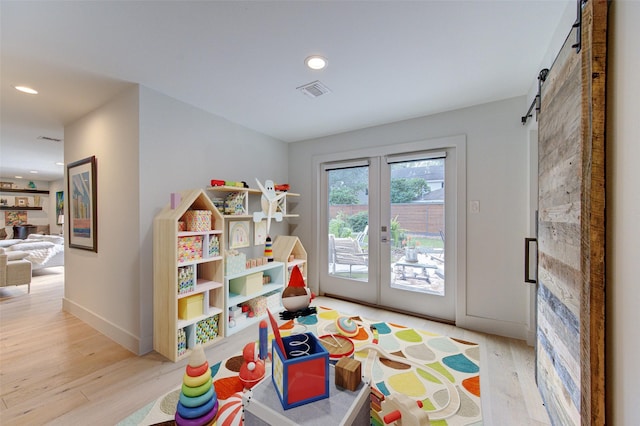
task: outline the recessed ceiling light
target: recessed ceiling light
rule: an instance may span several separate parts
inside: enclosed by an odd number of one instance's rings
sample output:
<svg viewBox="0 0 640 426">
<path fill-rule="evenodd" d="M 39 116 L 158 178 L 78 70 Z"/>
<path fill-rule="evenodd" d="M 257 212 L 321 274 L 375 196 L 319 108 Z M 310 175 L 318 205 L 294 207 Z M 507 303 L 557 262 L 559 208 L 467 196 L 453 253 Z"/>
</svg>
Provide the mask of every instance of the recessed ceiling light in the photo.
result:
<svg viewBox="0 0 640 426">
<path fill-rule="evenodd" d="M 55 165 L 60 166 L 64 166 L 64 163 L 62 162 L 56 162 Z"/>
<path fill-rule="evenodd" d="M 32 170 L 28 173 L 34 174 L 38 174 L 38 171 Z"/>
<path fill-rule="evenodd" d="M 13 177 L 17 179 L 21 179 L 24 177 L 20 176 L 16 175 L 16 176 Z"/>
<path fill-rule="evenodd" d="M 327 65 L 328 62 L 327 59 L 321 56 L 317 55 L 313 55 L 308 57 L 305 59 L 305 64 L 311 69 L 315 70 L 319 70 L 324 69 Z"/>
<path fill-rule="evenodd" d="M 15 86 L 16 89 L 24 93 L 36 95 L 34 94 L 38 94 L 38 91 L 30 87 L 26 86 Z"/>
</svg>

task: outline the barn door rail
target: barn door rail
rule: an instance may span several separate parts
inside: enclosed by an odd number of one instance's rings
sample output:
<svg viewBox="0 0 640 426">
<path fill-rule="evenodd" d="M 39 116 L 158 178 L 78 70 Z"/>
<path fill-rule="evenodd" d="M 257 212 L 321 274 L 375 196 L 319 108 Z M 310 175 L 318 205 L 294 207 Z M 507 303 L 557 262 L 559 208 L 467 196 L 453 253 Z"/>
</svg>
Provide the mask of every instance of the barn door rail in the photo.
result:
<svg viewBox="0 0 640 426">
<path fill-rule="evenodd" d="M 577 15 L 576 20 L 572 27 L 577 28 L 576 35 L 576 43 L 571 46 L 572 48 L 576 49 L 576 53 L 580 53 L 582 41 L 581 37 L 582 17 L 582 10 L 584 6 L 587 2 L 587 0 L 577 0 Z"/>
<path fill-rule="evenodd" d="M 549 69 L 545 68 L 539 72 L 538 79 L 538 91 L 527 112 L 521 119 L 522 125 L 524 125 L 527 123 L 528 119 L 532 117 L 532 111 L 535 106 L 536 112 L 536 118 L 540 111 L 541 101 L 541 88 L 549 73 Z"/>
</svg>

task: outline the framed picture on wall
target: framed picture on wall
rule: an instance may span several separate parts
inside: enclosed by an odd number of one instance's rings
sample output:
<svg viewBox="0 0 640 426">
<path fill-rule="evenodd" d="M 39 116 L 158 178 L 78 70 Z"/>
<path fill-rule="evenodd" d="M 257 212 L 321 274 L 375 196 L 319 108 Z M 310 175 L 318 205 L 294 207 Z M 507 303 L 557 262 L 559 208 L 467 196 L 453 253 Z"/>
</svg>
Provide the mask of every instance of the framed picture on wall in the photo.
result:
<svg viewBox="0 0 640 426">
<path fill-rule="evenodd" d="M 27 207 L 28 205 L 28 197 L 15 197 L 15 205 L 18 207 Z"/>
<path fill-rule="evenodd" d="M 62 225 L 61 219 L 63 219 L 61 217 L 64 213 L 64 193 L 63 191 L 60 191 L 56 192 L 56 213 L 57 223 L 58 225 Z"/>
<path fill-rule="evenodd" d="M 92 156 L 67 165 L 68 187 L 67 194 L 69 194 L 68 210 L 69 233 L 69 247 L 83 249 L 97 252 L 97 176 L 96 157 Z"/>
<path fill-rule="evenodd" d="M 254 245 L 264 245 L 266 242 L 267 233 L 266 230 L 266 221 L 260 221 L 258 222 L 254 222 Z"/>
<path fill-rule="evenodd" d="M 250 246 L 250 222 L 242 220 L 243 221 L 229 221 L 229 248 L 234 249 L 248 247 Z"/>
</svg>

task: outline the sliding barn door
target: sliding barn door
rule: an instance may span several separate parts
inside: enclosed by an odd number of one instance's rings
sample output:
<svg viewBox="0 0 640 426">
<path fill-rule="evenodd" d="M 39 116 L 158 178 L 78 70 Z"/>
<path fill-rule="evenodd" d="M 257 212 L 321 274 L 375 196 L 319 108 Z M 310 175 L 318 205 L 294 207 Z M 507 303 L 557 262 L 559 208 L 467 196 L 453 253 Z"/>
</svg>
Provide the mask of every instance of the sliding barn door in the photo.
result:
<svg viewBox="0 0 640 426">
<path fill-rule="evenodd" d="M 574 28 L 553 65 L 543 86 L 539 119 L 539 216 L 538 229 L 539 253 L 537 305 L 537 382 L 544 401 L 554 425 L 605 425 L 604 358 L 604 308 L 604 252 L 605 238 L 604 203 L 604 146 L 607 1 L 589 0 L 582 8 L 582 32 Z M 580 52 L 573 46 L 581 37 Z"/>
</svg>

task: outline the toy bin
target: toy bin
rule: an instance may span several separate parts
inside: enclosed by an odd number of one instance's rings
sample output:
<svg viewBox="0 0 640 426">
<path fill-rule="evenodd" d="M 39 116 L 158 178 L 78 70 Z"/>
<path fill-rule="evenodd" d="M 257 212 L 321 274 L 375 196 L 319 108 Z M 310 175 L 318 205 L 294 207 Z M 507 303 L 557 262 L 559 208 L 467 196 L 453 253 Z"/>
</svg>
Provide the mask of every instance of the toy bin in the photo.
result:
<svg viewBox="0 0 640 426">
<path fill-rule="evenodd" d="M 313 333 L 304 333 L 283 337 L 282 341 L 287 355 L 286 359 L 275 339 L 272 343 L 272 380 L 283 409 L 285 410 L 329 397 L 329 354 Z"/>
<path fill-rule="evenodd" d="M 255 316 L 261 316 L 267 314 L 267 304 L 266 297 L 262 296 L 258 296 L 242 304 L 244 306 L 248 306 L 250 311 L 254 313 Z"/>
<path fill-rule="evenodd" d="M 182 298 L 178 300 L 178 315 L 179 319 L 186 320 L 194 318 L 203 315 L 203 305 L 204 295 L 202 293 Z"/>
<path fill-rule="evenodd" d="M 192 231 L 201 232 L 208 231 L 212 229 L 212 212 L 207 210 L 187 210 L 183 216 L 187 231 Z"/>
<path fill-rule="evenodd" d="M 203 236 L 185 236 L 181 237 L 178 237 L 178 262 L 185 262 L 203 258 L 202 257 L 203 251 Z"/>
<path fill-rule="evenodd" d="M 263 287 L 263 272 L 258 272 L 249 274 L 236 278 L 229 280 L 229 287 L 231 292 L 239 295 L 246 296 L 256 293 L 260 292 Z"/>
<path fill-rule="evenodd" d="M 225 275 L 230 275 L 242 273 L 246 270 L 246 255 L 243 253 L 238 253 L 233 255 L 229 254 L 225 255 Z"/>
<path fill-rule="evenodd" d="M 178 267 L 178 293 L 181 294 L 192 292 L 195 290 L 195 279 L 194 269 L 193 265 L 183 267 Z"/>
</svg>

